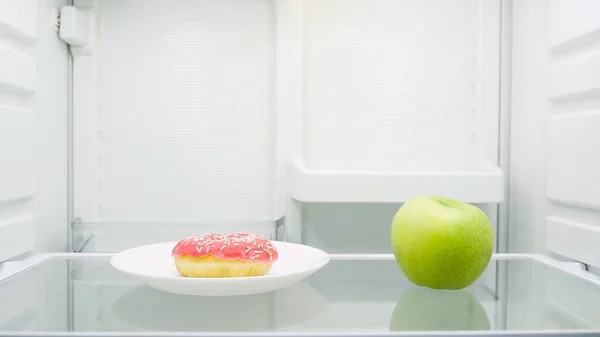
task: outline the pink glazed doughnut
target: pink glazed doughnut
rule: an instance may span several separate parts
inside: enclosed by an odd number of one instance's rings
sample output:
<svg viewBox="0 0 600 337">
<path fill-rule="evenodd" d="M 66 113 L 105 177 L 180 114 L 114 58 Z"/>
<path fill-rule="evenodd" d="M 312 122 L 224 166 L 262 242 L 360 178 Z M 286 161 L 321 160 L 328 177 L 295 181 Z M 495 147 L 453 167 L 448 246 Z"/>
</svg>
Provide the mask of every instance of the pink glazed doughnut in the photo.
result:
<svg viewBox="0 0 600 337">
<path fill-rule="evenodd" d="M 278 252 L 272 242 L 265 238 L 255 234 L 239 233 L 229 233 L 227 234 L 212 234 L 185 238 L 178 242 L 172 251 L 176 268 L 182 276 L 200 278 L 223 278 L 242 277 L 263 276 L 271 269 L 272 265 L 278 258 Z"/>
</svg>

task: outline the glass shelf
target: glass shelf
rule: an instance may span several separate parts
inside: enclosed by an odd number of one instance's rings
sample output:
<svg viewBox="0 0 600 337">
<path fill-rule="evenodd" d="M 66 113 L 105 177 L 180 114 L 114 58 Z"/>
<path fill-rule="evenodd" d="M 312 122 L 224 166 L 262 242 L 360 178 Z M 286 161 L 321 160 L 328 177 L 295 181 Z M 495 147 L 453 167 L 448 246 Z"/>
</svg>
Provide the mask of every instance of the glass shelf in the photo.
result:
<svg viewBox="0 0 600 337">
<path fill-rule="evenodd" d="M 71 223 L 72 237 L 73 252 L 96 253 L 115 253 L 130 248 L 143 245 L 169 241 L 177 241 L 184 237 L 217 232 L 249 232 L 261 235 L 271 240 L 282 240 L 284 236 L 284 218 L 274 221 L 252 222 L 232 222 L 228 223 L 220 222 L 192 223 L 159 223 L 101 222 L 85 222 L 80 219 L 76 219 Z"/>
<path fill-rule="evenodd" d="M 547 262 L 541 257 L 517 257 L 495 256 L 487 270 L 496 270 L 497 282 L 492 289 L 480 281 L 461 291 L 441 291 L 413 286 L 404 278 L 392 256 L 368 257 L 334 256 L 328 265 L 304 281 L 286 289 L 258 295 L 231 297 L 192 297 L 170 294 L 151 289 L 114 270 L 109 264 L 110 254 L 75 254 L 48 258 L 0 282 L 0 335 L 29 335 L 40 334 L 113 336 L 126 335 L 214 335 L 222 332 L 228 335 L 333 335 L 340 336 L 351 335 L 427 334 L 441 335 L 470 333 L 510 335 L 524 333 L 542 336 L 561 332 L 569 336 L 600 331 L 600 282 L 564 268 L 557 262 Z"/>
</svg>

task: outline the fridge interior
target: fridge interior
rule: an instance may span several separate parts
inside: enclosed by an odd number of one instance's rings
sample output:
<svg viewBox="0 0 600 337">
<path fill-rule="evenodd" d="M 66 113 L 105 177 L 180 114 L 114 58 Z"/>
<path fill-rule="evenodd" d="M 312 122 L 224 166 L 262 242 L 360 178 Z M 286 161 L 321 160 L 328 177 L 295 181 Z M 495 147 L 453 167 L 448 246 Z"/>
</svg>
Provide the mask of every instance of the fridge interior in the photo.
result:
<svg viewBox="0 0 600 337">
<path fill-rule="evenodd" d="M 600 182 L 596 157 L 600 78 L 598 2 L 587 0 L 460 1 L 272 0 L 210 1 L 23 0 L 1 3 L 0 20 L 0 261 L 43 253 L 111 254 L 130 247 L 214 231 L 252 231 L 273 239 L 297 242 L 317 247 L 337 256 L 365 256 L 390 253 L 389 228 L 392 217 L 405 200 L 420 194 L 442 194 L 473 203 L 485 211 L 496 230 L 496 253 L 532 253 L 585 270 L 592 280 L 600 264 L 598 214 Z M 88 295 L 73 295 L 73 280 L 94 298 L 119 298 L 119 277 L 89 261 L 92 276 L 79 281 L 77 264 L 62 256 L 42 282 L 20 275 L 19 290 L 3 289 L 5 294 L 22 294 L 31 286 L 62 289 L 56 293 L 39 290 L 36 297 L 69 293 L 62 309 L 40 326 L 49 330 L 74 329 L 73 306 L 90 301 Z M 510 275 L 529 273 L 527 266 L 509 274 L 508 267 L 492 266 L 473 288 L 495 328 L 509 329 L 506 317 L 545 312 L 519 305 L 510 311 L 506 303 Z M 595 298 L 595 289 L 532 275 L 545 286 L 530 303 L 550 302 L 578 324 L 551 318 L 543 324 L 595 328 L 592 302 L 576 305 L 556 289 L 571 289 L 577 299 Z M 76 7 L 81 23 L 57 14 L 68 5 Z M 30 294 L 12 314 L 18 316 L 35 305 Z M 101 330 L 97 311 L 89 312 L 85 326 Z M 393 309 L 395 298 L 371 307 L 384 313 Z M 518 300 L 537 286 L 516 288 Z M 339 314 L 353 306 L 340 306 L 334 317 L 356 317 Z M 351 296 L 344 303 L 355 301 L 361 309 L 366 303 Z M 3 276 L 11 271 L 10 262 L 3 264 Z"/>
<path fill-rule="evenodd" d="M 74 1 L 76 7 L 89 14 L 92 38 L 85 47 L 73 47 L 73 218 L 89 223 L 168 223 L 170 228 L 188 223 L 276 221 L 284 218 L 287 239 L 322 247 L 333 253 L 389 253 L 387 234 L 390 220 L 402 201 L 415 195 L 430 193 L 448 194 L 481 205 L 495 219 L 497 203 L 503 200 L 503 174 L 498 165 L 500 9 L 499 2 L 462 1 L 458 3 L 383 1 L 376 5 L 363 1 L 162 1 Z M 345 240 L 338 239 L 343 225 Z"/>
</svg>

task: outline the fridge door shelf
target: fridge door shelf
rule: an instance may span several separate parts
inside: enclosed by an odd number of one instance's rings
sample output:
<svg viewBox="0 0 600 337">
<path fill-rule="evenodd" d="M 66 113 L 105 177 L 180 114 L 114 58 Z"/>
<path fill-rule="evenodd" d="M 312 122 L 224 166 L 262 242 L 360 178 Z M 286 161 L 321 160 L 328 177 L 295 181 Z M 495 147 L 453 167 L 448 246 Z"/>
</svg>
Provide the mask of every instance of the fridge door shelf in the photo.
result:
<svg viewBox="0 0 600 337">
<path fill-rule="evenodd" d="M 76 219 L 71 223 L 72 243 L 72 251 L 76 252 L 97 253 L 115 253 L 130 248 L 143 245 L 169 241 L 177 241 L 184 237 L 217 232 L 249 232 L 261 235 L 271 240 L 282 240 L 284 233 L 284 217 L 274 221 L 238 222 L 166 223 L 155 223 L 107 222 L 86 222 L 81 219 Z"/>
<path fill-rule="evenodd" d="M 385 336 L 401 334 L 405 336 L 491 335 L 502 336 L 524 335 L 531 336 L 574 336 L 600 333 L 600 316 L 597 304 L 600 300 L 600 279 L 570 264 L 546 256 L 530 254 L 498 254 L 493 257 L 486 272 L 493 270 L 498 276 L 494 287 L 490 288 L 479 281 L 465 289 L 457 291 L 433 290 L 415 286 L 406 280 L 391 254 L 333 255 L 329 264 L 306 280 L 288 288 L 264 294 L 237 297 L 207 298 L 175 295 L 150 289 L 112 268 L 109 263 L 112 254 L 92 253 L 60 253 L 36 255 L 13 263 L 10 268 L 0 275 L 0 291 L 3 301 L 0 311 L 0 336 L 85 336 L 253 336 Z"/>
</svg>

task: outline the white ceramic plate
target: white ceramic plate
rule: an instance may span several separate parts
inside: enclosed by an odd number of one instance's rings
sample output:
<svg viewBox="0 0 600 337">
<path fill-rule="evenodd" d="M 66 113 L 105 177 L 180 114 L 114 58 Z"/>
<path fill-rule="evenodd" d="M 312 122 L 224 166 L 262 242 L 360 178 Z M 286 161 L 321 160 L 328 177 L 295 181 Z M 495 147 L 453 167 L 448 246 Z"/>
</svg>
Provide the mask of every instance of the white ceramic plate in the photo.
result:
<svg viewBox="0 0 600 337">
<path fill-rule="evenodd" d="M 234 278 L 189 278 L 180 276 L 175 267 L 171 251 L 177 242 L 168 242 L 143 246 L 126 250 L 115 255 L 111 260 L 112 266 L 153 288 L 175 294 L 205 296 L 231 296 L 257 294 L 285 288 L 306 278 L 330 262 L 328 254 L 318 249 L 308 246 L 288 242 L 272 241 L 279 253 L 279 258 L 273 265 L 269 273 L 263 276 Z"/>
</svg>

